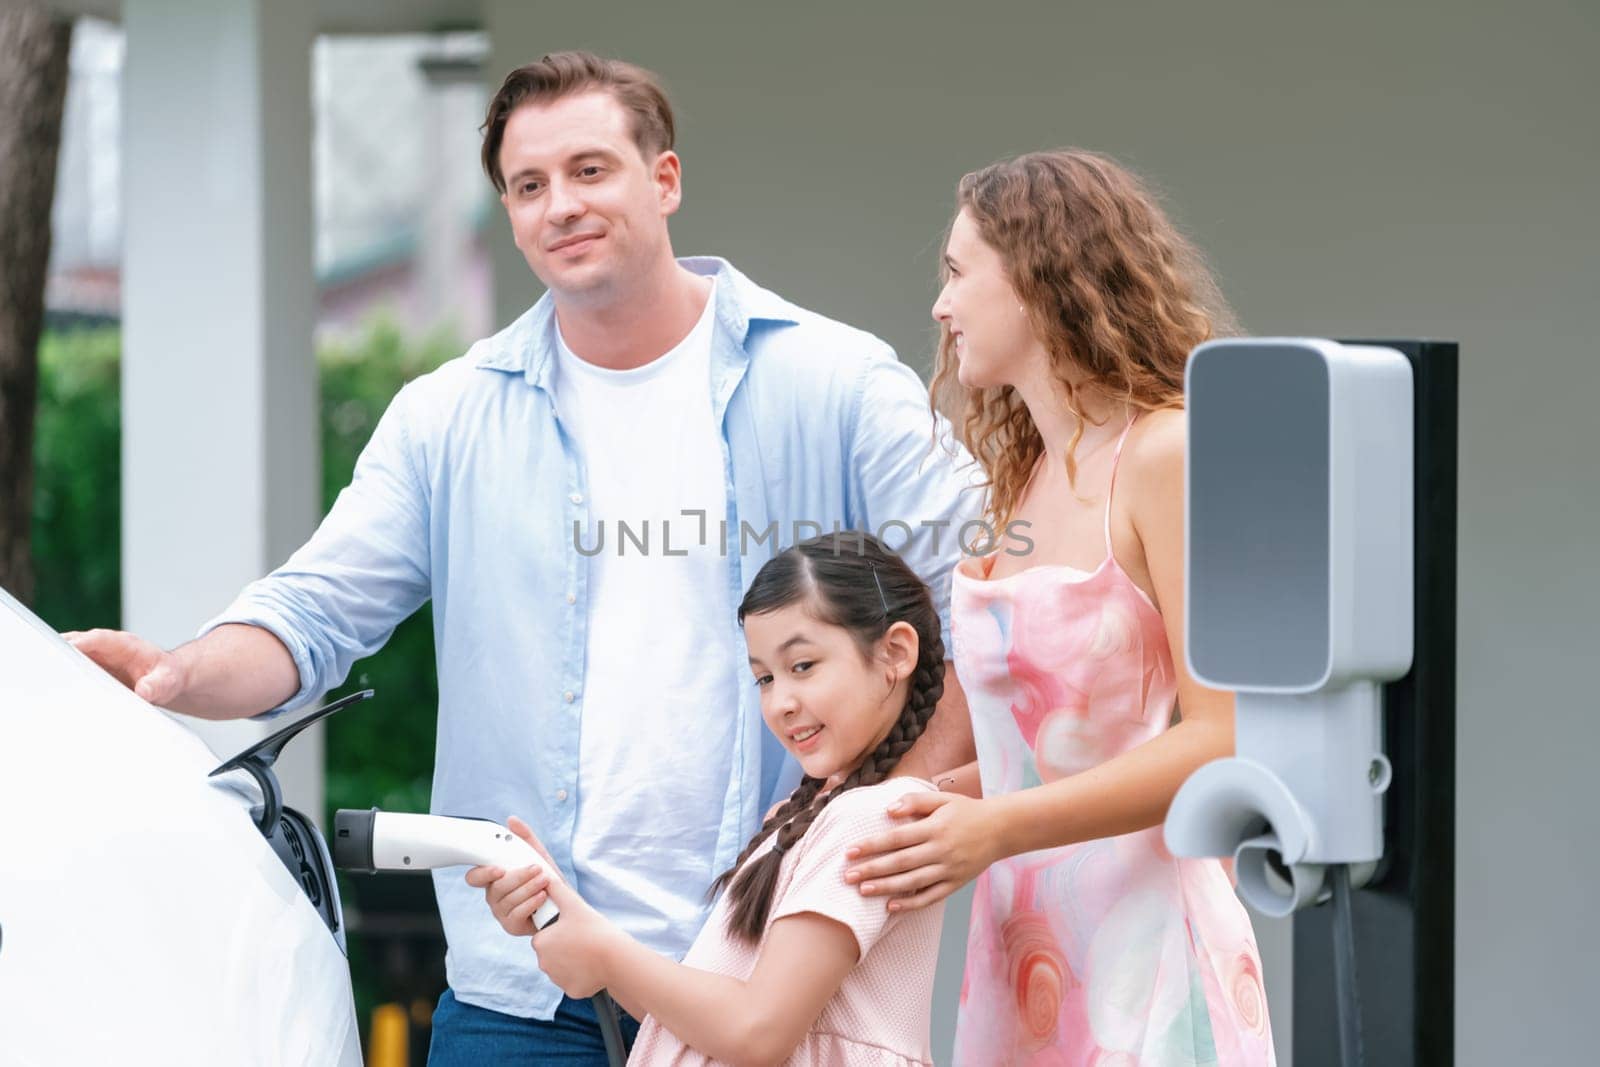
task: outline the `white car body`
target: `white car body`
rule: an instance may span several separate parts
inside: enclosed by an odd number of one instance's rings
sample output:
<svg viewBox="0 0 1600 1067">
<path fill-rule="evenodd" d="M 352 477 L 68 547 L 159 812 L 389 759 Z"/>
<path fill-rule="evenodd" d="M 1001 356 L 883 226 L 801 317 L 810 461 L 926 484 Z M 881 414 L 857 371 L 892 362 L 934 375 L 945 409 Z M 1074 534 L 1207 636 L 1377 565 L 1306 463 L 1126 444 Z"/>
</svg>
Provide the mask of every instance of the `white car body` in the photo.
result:
<svg viewBox="0 0 1600 1067">
<path fill-rule="evenodd" d="M 138 699 L 0 589 L 0 1065 L 104 1063 L 239 1065 L 361 1064 L 359 1040 L 347 961 L 326 924 L 253 824 L 249 810 L 260 794 L 242 773 L 207 779 L 218 760 L 204 743 L 167 713 Z"/>
</svg>

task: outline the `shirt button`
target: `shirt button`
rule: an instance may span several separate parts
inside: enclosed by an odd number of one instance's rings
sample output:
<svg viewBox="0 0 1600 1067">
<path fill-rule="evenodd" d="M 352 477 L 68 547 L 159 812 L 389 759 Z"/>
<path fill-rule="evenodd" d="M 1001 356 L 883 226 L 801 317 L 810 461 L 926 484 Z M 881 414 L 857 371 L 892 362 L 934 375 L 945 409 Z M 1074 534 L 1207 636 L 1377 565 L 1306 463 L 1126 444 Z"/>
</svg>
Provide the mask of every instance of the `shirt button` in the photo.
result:
<svg viewBox="0 0 1600 1067">
<path fill-rule="evenodd" d="M 568 703 L 574 702 L 575 698 L 575 692 L 569 690 L 564 693 L 564 700 Z"/>
<path fill-rule="evenodd" d="M 565 802 L 568 797 L 568 792 L 564 789 L 557 791 L 556 798 L 557 796 L 558 801 Z"/>
<path fill-rule="evenodd" d="M 574 605 L 577 599 L 575 593 L 568 593 L 566 596 L 566 602 L 570 605 Z"/>
<path fill-rule="evenodd" d="M 582 504 L 583 498 L 580 493 L 572 493 L 569 498 L 573 504 Z"/>
</svg>

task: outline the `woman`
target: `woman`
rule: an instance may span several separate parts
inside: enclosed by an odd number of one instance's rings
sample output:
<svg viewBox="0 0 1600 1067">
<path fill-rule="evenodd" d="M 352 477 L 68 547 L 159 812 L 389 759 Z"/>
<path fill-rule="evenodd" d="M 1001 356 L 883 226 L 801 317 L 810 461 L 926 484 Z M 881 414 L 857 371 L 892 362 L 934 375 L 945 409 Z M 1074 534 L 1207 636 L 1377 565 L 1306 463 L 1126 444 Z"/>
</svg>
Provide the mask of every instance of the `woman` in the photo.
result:
<svg viewBox="0 0 1600 1067">
<path fill-rule="evenodd" d="M 891 811 L 906 823 L 861 844 L 848 878 L 895 910 L 927 907 L 978 875 L 956 1045 L 960 1064 L 1272 1064 L 1273 1056 L 1258 956 L 1249 922 L 1219 861 L 1175 859 L 1163 845 L 1161 822 L 1179 786 L 1197 767 L 1233 751 L 1232 695 L 1202 687 L 1187 673 L 1183 650 L 1184 363 L 1192 347 L 1234 325 L 1201 259 L 1134 176 L 1102 155 L 1066 150 L 1024 155 L 963 177 L 944 257 L 945 285 L 932 311 L 942 331 L 933 393 L 988 476 L 987 518 L 994 529 L 1025 522 L 1032 551 L 995 551 L 963 562 L 952 579 L 954 662 L 971 707 L 983 800 L 947 793 L 906 796 Z"/>
</svg>

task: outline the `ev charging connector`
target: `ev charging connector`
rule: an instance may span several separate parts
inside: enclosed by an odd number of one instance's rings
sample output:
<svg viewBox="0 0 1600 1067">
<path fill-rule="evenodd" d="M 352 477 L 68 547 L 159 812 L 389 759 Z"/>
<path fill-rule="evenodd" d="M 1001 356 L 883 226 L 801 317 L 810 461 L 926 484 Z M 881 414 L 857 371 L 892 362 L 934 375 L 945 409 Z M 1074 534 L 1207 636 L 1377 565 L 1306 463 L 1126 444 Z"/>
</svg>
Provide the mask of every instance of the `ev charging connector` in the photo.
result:
<svg viewBox="0 0 1600 1067">
<path fill-rule="evenodd" d="M 332 855 L 338 869 L 374 874 L 388 872 L 418 872 L 458 866 L 499 866 L 508 870 L 537 865 L 553 879 L 561 879 L 561 872 L 535 849 L 504 826 L 486 819 L 437 815 L 385 812 L 375 808 L 368 810 L 339 809 L 336 813 Z M 609 1064 L 623 1067 L 629 1051 L 623 1034 L 618 1006 L 604 989 L 591 997 Z M 561 918 L 558 907 L 548 899 L 532 916 L 534 928 L 541 931 Z"/>
<path fill-rule="evenodd" d="M 427 871 L 454 866 L 498 866 L 509 870 L 536 865 L 558 880 L 561 873 L 526 842 L 501 825 L 486 819 L 385 812 L 375 808 L 365 811 L 340 808 L 336 813 L 332 855 L 338 869 L 374 874 L 381 872 Z M 559 909 L 548 899 L 533 915 L 533 926 L 540 930 L 559 917 Z"/>
<path fill-rule="evenodd" d="M 1369 878 L 1384 854 L 1383 801 L 1392 773 L 1383 749 L 1383 685 L 1407 674 L 1413 659 L 1414 424 L 1412 364 L 1394 349 L 1313 339 L 1227 339 L 1195 348 L 1187 367 L 1186 642 L 1188 669 L 1201 684 L 1236 692 L 1235 756 L 1206 764 L 1183 783 L 1166 817 L 1165 842 L 1178 857 L 1234 857 L 1240 894 L 1261 914 L 1282 917 L 1324 898 L 1332 888 L 1326 868 L 1342 864 L 1357 886 Z"/>
</svg>

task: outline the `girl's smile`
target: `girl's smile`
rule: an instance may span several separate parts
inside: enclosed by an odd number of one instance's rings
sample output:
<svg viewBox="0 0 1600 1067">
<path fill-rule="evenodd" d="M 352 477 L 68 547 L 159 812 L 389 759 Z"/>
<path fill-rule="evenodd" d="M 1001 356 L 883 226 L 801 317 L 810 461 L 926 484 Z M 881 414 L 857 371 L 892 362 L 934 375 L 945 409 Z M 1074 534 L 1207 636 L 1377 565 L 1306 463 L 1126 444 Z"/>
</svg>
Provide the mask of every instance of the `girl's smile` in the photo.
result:
<svg viewBox="0 0 1600 1067">
<path fill-rule="evenodd" d="M 791 732 L 789 736 L 792 748 L 797 752 L 803 752 L 810 751 L 820 743 L 819 736 L 824 728 L 820 724 L 797 731 Z"/>
</svg>

